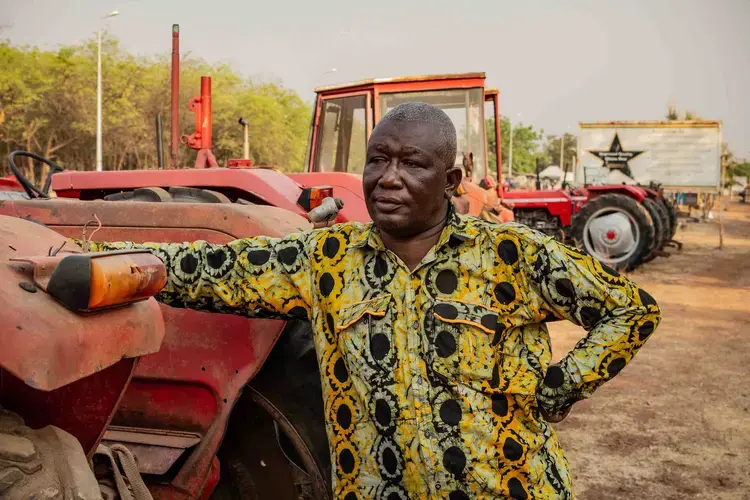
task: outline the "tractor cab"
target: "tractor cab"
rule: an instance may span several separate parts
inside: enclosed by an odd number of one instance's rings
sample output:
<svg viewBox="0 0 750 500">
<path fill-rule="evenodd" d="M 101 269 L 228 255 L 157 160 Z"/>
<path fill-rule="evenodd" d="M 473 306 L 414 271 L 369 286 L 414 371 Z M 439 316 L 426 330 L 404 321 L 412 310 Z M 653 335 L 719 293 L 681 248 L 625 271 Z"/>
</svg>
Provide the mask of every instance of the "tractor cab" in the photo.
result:
<svg viewBox="0 0 750 500">
<path fill-rule="evenodd" d="M 459 211 L 491 218 L 498 215 L 501 220 L 509 220 L 513 215 L 500 204 L 496 188 L 500 180 L 489 172 L 487 139 L 485 131 L 485 100 L 495 104 L 495 119 L 498 114 L 496 90 L 485 89 L 485 73 L 439 75 L 374 79 L 316 89 L 317 96 L 306 161 L 307 173 L 289 175 L 302 185 L 321 184 L 333 185 L 338 196 L 344 197 L 345 205 L 344 212 L 353 205 L 364 208 L 361 179 L 364 167 L 367 143 L 374 127 L 382 117 L 399 104 L 418 101 L 431 104 L 443 110 L 451 119 L 456 129 L 458 146 L 455 165 L 463 169 L 464 179 L 455 202 Z M 364 213 L 350 219 L 370 218 Z M 499 158 L 499 147 L 490 153 Z"/>
</svg>

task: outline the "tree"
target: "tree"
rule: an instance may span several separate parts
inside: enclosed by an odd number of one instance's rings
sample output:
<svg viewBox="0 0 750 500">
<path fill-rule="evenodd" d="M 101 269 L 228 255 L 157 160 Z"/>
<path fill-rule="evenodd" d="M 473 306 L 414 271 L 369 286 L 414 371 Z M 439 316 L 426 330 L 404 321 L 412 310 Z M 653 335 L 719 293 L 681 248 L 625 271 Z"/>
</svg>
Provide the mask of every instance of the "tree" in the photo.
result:
<svg viewBox="0 0 750 500">
<path fill-rule="evenodd" d="M 89 170 L 95 168 L 96 122 L 96 40 L 90 40 L 50 52 L 0 41 L 0 65 L 3 69 L 0 81 L 0 142 L 6 155 L 13 150 L 22 149 L 50 157 L 69 170 Z M 212 65 L 200 59 L 185 56 L 181 62 L 180 121 L 178 125 L 181 135 L 194 132 L 194 115 L 188 111 L 188 99 L 200 94 L 200 77 L 210 75 L 212 79 L 214 153 L 221 164 L 242 154 L 242 129 L 236 122 L 241 115 L 250 121 L 250 152 L 255 164 L 267 164 L 291 171 L 303 169 L 311 108 L 294 92 L 275 82 L 257 82 L 241 76 L 227 65 Z M 165 123 L 163 142 L 167 146 L 169 137 L 170 75 L 169 58 L 167 54 L 156 57 L 137 57 L 122 50 L 117 41 L 105 35 L 102 51 L 103 81 L 103 163 L 106 170 L 155 168 L 157 162 L 155 140 L 155 116 L 160 112 Z M 22 168 L 30 180 L 38 185 L 46 174 L 46 168 L 34 167 L 30 162 Z M 180 146 L 179 165 L 192 166 L 197 152 Z M 0 176 L 8 174 L 4 162 L 0 168 Z"/>
<path fill-rule="evenodd" d="M 543 136 L 543 130 L 536 130 L 530 125 L 526 126 L 521 123 L 513 125 L 513 173 L 534 173 L 536 166 L 536 158 L 538 154 L 539 142 Z M 511 123 L 507 117 L 501 117 L 501 136 L 502 162 L 504 170 L 508 170 Z M 487 119 L 486 124 L 486 132 L 488 143 L 489 159 L 488 164 L 491 172 L 496 172 L 497 166 L 497 161 L 494 154 L 495 148 L 495 119 Z"/>
<path fill-rule="evenodd" d="M 693 112 L 688 110 L 684 111 L 682 119 L 681 118 L 676 106 L 669 104 L 665 117 L 667 121 L 677 121 L 681 120 L 688 121 L 696 121 L 701 119 L 697 114 Z"/>
<path fill-rule="evenodd" d="M 547 136 L 547 141 L 544 150 L 544 162 L 546 165 L 555 164 L 564 170 L 567 165 L 568 173 L 573 171 L 576 152 L 577 139 L 575 135 L 566 133 L 565 132 L 563 140 L 564 150 L 563 165 L 558 165 L 560 163 L 560 151 L 561 143 L 560 136 Z"/>
<path fill-rule="evenodd" d="M 743 161 L 735 164 L 733 171 L 734 176 L 739 177 L 746 177 L 750 182 L 750 162 Z"/>
</svg>

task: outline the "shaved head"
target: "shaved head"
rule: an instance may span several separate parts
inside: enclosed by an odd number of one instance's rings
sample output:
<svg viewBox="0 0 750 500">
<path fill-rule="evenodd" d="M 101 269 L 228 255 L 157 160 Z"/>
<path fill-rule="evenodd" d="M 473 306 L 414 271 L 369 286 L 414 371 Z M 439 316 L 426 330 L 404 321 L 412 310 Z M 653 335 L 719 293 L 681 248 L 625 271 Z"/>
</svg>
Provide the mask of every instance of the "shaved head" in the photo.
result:
<svg viewBox="0 0 750 500">
<path fill-rule="evenodd" d="M 441 226 L 447 217 L 449 203 L 461 180 L 462 168 L 455 166 L 457 141 L 455 128 L 449 117 L 437 107 L 419 102 L 410 102 L 399 105 L 380 120 L 369 138 L 366 160 L 363 176 L 363 188 L 368 211 L 378 229 L 392 239 L 404 240 Z"/>
<path fill-rule="evenodd" d="M 457 150 L 457 139 L 455 127 L 448 115 L 438 107 L 422 102 L 407 102 L 399 105 L 387 113 L 376 126 L 375 131 L 385 121 L 418 123 L 428 125 L 434 132 L 435 141 L 438 145 L 436 153 L 447 170 L 455 165 Z"/>
</svg>

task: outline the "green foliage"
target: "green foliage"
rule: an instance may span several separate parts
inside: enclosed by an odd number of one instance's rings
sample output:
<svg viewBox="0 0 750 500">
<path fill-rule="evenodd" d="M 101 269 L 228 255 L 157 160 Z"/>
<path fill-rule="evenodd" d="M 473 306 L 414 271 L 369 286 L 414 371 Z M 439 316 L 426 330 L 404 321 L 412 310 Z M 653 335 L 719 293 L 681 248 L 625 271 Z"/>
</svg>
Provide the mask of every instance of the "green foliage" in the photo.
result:
<svg viewBox="0 0 750 500">
<path fill-rule="evenodd" d="M 735 177 L 745 177 L 750 178 L 750 162 L 743 162 L 735 164 L 733 169 L 733 173 Z"/>
<path fill-rule="evenodd" d="M 532 125 L 525 125 L 519 123 L 513 125 L 513 173 L 535 173 L 536 163 L 540 142 L 543 137 L 543 131 L 534 129 Z M 508 168 L 511 125 L 508 117 L 501 117 L 501 149 L 503 169 L 507 172 Z M 486 131 L 488 143 L 489 160 L 488 164 L 492 173 L 496 172 L 497 162 L 494 154 L 495 148 L 495 121 L 489 118 L 486 122 Z"/>
<path fill-rule="evenodd" d="M 560 161 L 560 151 L 561 143 L 560 136 L 547 136 L 547 141 L 544 150 L 544 161 L 546 167 L 552 164 L 559 166 L 563 170 L 567 165 L 568 171 L 572 173 L 576 151 L 576 143 L 577 139 L 575 135 L 566 133 L 565 132 L 563 141 L 564 145 L 563 158 L 563 165 L 559 165 Z"/>
<path fill-rule="evenodd" d="M 669 105 L 664 118 L 668 121 L 677 121 L 681 120 L 688 121 L 694 121 L 701 120 L 701 117 L 691 111 L 687 110 L 684 111 L 682 118 L 681 118 L 676 106 L 672 105 Z"/>
<path fill-rule="evenodd" d="M 53 159 L 68 169 L 86 170 L 95 169 L 96 122 L 96 39 L 50 52 L 0 41 L 0 141 L 3 145 L 3 156 L 15 149 L 25 149 Z M 310 119 L 310 109 L 297 94 L 276 83 L 252 81 L 239 75 L 226 65 L 211 65 L 200 59 L 184 56 L 181 62 L 180 109 L 180 134 L 192 134 L 195 128 L 194 114 L 188 110 L 188 99 L 200 95 L 200 76 L 211 76 L 213 94 L 213 150 L 221 166 L 227 159 L 242 157 L 243 135 L 238 119 L 243 116 L 250 122 L 250 153 L 255 163 L 273 166 L 288 171 L 302 171 Z M 146 58 L 134 56 L 122 50 L 116 40 L 105 38 L 102 49 L 103 87 L 103 162 L 106 170 L 144 169 L 156 167 L 155 116 L 160 112 L 163 123 L 165 160 L 169 165 L 169 147 L 170 65 L 168 56 Z M 179 166 L 192 166 L 197 152 L 180 145 Z M 30 163 L 26 172 L 34 183 L 44 173 L 35 171 Z M 3 163 L 0 175 L 8 174 Z"/>
</svg>

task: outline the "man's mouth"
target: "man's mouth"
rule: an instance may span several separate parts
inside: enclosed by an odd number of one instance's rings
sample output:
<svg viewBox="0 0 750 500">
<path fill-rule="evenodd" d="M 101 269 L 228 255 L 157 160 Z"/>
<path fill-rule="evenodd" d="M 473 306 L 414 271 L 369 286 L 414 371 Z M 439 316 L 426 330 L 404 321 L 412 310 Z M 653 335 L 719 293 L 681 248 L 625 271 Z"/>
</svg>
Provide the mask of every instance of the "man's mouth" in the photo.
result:
<svg viewBox="0 0 750 500">
<path fill-rule="evenodd" d="M 387 213 L 393 212 L 397 210 L 405 205 L 402 201 L 392 198 L 377 198 L 373 201 L 375 205 L 380 212 Z"/>
</svg>

